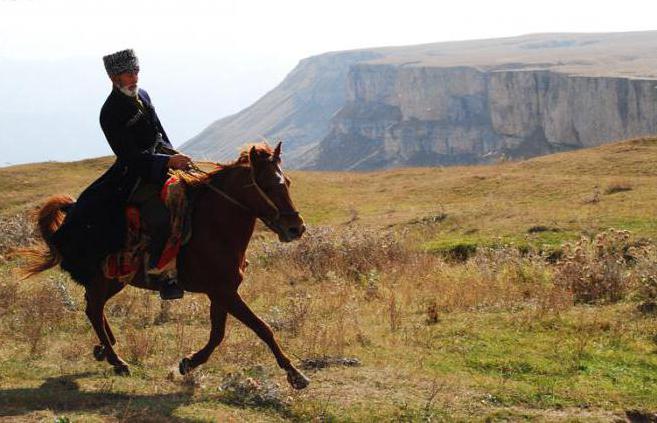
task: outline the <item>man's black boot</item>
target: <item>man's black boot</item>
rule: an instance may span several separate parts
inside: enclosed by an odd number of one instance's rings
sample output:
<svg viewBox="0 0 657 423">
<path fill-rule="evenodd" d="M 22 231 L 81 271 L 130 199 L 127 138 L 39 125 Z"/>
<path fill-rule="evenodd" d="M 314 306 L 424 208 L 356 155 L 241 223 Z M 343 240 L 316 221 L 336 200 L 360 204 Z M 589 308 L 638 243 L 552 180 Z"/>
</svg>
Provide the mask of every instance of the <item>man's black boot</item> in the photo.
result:
<svg viewBox="0 0 657 423">
<path fill-rule="evenodd" d="M 161 299 L 166 300 L 181 299 L 184 295 L 184 290 L 178 286 L 176 278 L 166 278 L 160 281 L 160 295 Z"/>
</svg>

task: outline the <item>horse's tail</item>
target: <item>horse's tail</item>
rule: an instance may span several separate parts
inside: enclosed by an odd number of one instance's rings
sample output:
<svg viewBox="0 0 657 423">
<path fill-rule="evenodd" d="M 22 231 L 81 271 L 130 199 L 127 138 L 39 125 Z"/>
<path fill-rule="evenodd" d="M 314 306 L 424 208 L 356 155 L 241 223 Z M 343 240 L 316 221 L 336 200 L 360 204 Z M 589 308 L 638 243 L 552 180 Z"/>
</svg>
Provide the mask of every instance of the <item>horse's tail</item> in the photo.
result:
<svg viewBox="0 0 657 423">
<path fill-rule="evenodd" d="M 50 197 L 37 213 L 37 222 L 39 230 L 44 241 L 30 247 L 18 250 L 18 254 L 25 258 L 27 262 L 21 269 L 22 279 L 26 279 L 36 274 L 44 271 L 57 265 L 61 262 L 62 258 L 58 249 L 54 244 L 52 240 L 52 236 L 63 223 L 66 210 L 76 202 L 69 196 L 62 195 Z"/>
</svg>

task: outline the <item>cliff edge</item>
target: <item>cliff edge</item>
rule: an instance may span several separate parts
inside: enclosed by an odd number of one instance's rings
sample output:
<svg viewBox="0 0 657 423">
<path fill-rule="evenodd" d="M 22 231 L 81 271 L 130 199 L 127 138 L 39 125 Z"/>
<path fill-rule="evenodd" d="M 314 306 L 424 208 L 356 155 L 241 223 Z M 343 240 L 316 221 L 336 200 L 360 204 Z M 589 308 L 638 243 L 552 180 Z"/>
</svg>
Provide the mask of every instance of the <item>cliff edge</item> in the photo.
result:
<svg viewBox="0 0 657 423">
<path fill-rule="evenodd" d="M 307 169 L 362 170 L 400 166 L 424 166 L 490 162 L 505 157 L 521 158 L 603 144 L 615 140 L 657 133 L 657 31 L 604 34 L 538 34 L 510 38 L 442 43 L 404 47 L 394 47 L 331 53 L 304 59 L 281 84 L 249 108 L 216 122 L 182 147 L 192 155 L 223 160 L 233 158 L 238 146 L 261 137 L 286 140 L 286 166 Z"/>
</svg>

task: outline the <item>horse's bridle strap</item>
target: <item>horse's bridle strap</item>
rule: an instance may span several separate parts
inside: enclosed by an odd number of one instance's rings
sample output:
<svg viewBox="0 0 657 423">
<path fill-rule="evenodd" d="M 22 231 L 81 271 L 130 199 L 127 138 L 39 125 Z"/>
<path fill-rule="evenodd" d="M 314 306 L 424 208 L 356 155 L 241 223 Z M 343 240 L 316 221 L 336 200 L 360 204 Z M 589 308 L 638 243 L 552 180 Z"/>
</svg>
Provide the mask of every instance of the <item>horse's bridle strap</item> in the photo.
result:
<svg viewBox="0 0 657 423">
<path fill-rule="evenodd" d="M 257 183 L 255 175 L 255 170 L 252 164 L 250 166 L 250 173 L 252 184 L 256 189 L 256 190 L 270 207 L 275 211 L 275 217 L 272 221 L 277 221 L 280 217 L 280 213 L 279 209 L 264 191 L 260 187 Z"/>
<path fill-rule="evenodd" d="M 205 185 L 210 189 L 224 198 L 233 204 L 237 206 L 243 210 L 253 215 L 252 211 L 242 204 L 227 194 L 223 191 L 217 188 L 209 182 L 206 182 Z"/>
<path fill-rule="evenodd" d="M 255 171 L 251 165 L 250 167 L 251 184 L 246 185 L 245 188 L 248 187 L 253 186 L 262 198 L 275 212 L 275 216 L 273 219 L 260 217 L 262 219 L 270 222 L 277 221 L 282 215 L 289 216 L 299 216 L 299 211 L 285 212 L 281 213 L 279 209 L 269 197 L 261 188 L 257 183 L 255 179 Z M 220 189 L 215 186 L 214 187 L 209 180 L 204 183 L 210 189 L 241 209 L 257 217 L 257 214 L 253 213 L 250 209 Z M 192 162 L 191 168 L 206 175 L 210 175 L 208 173 L 199 168 L 196 164 Z"/>
</svg>

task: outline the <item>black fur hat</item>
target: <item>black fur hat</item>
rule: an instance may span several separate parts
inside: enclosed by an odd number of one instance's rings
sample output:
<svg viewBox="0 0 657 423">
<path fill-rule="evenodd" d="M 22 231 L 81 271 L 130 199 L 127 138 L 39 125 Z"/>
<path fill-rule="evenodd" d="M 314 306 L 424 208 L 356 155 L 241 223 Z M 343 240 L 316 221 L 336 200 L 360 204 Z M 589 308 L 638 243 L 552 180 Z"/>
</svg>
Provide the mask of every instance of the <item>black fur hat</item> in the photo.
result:
<svg viewBox="0 0 657 423">
<path fill-rule="evenodd" d="M 126 72 L 139 71 L 139 61 L 132 49 L 126 49 L 103 57 L 104 65 L 108 75 L 111 77 Z"/>
</svg>

